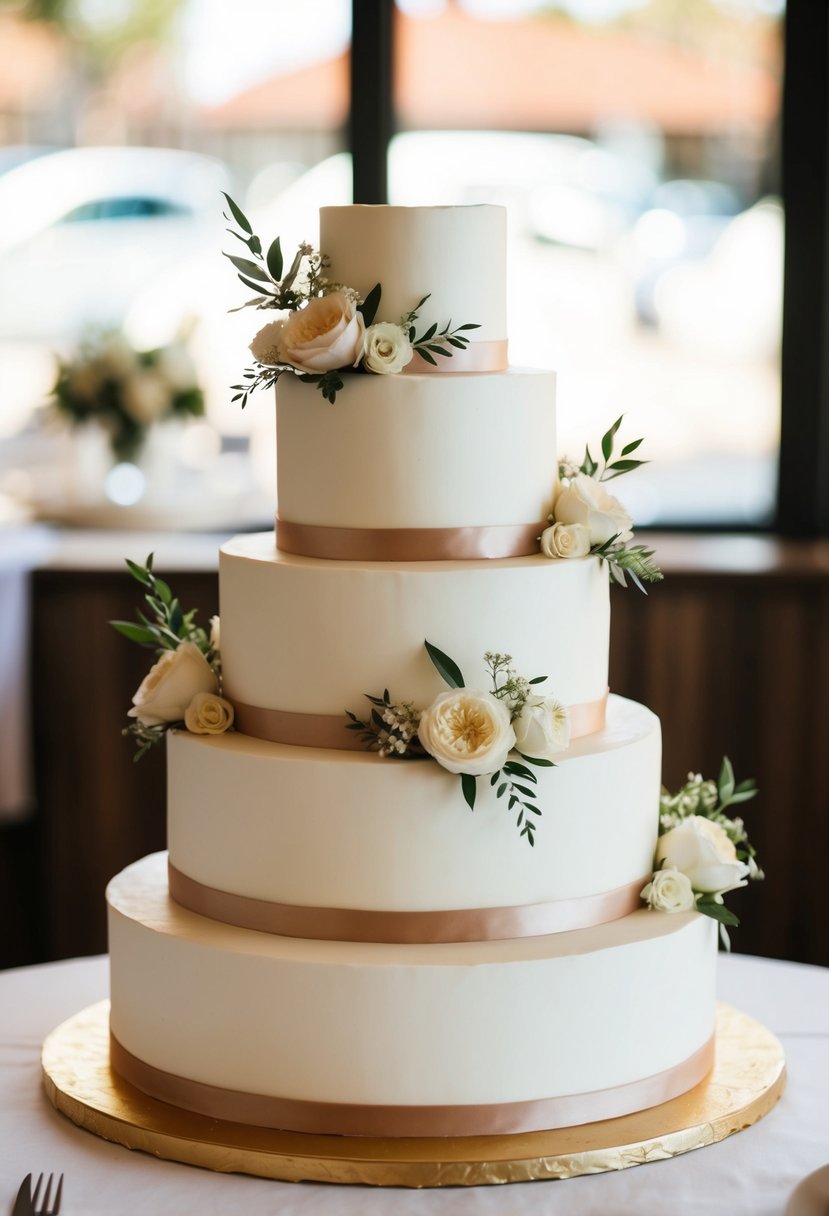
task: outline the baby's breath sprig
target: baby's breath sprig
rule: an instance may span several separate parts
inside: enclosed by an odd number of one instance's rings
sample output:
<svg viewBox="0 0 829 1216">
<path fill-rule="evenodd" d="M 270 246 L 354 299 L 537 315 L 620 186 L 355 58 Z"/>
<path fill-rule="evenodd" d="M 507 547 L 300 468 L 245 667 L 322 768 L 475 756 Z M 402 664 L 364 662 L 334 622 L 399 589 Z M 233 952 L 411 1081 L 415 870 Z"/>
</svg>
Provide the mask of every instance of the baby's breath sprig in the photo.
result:
<svg viewBox="0 0 829 1216">
<path fill-rule="evenodd" d="M 363 721 L 350 711 L 345 711 L 350 722 L 346 724 L 346 729 L 361 732 L 361 741 L 381 756 L 399 759 L 410 759 L 424 756 L 417 737 L 420 713 L 411 702 L 393 703 L 387 688 L 381 697 L 364 694 L 372 707 L 368 722 Z"/>
<path fill-rule="evenodd" d="M 505 701 L 510 710 L 512 721 L 519 717 L 531 693 L 532 686 L 540 684 L 547 680 L 546 675 L 531 679 L 518 675 L 513 666 L 511 655 L 487 651 L 484 655 L 484 661 L 492 679 L 494 696 Z"/>
</svg>

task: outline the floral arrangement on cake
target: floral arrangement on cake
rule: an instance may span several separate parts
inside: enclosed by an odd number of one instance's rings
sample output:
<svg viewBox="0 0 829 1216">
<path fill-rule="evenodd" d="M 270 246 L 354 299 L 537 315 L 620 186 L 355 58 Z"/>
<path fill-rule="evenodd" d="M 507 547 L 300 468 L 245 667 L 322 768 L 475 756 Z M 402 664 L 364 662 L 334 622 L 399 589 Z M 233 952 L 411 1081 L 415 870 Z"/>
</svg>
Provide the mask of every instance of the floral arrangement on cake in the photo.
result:
<svg viewBox="0 0 829 1216">
<path fill-rule="evenodd" d="M 224 195 L 231 213 L 224 216 L 238 226 L 227 230 L 247 248 L 250 258 L 227 254 L 243 284 L 258 294 L 238 308 L 277 309 L 284 315 L 261 328 L 249 345 L 255 364 L 244 372 L 244 383 L 231 386 L 243 409 L 252 390 L 272 387 L 284 373 L 291 372 L 317 387 L 325 399 L 333 403 L 344 385 L 343 372 L 358 371 L 380 374 L 398 374 L 418 355 L 432 366 L 468 346 L 468 332 L 480 327 L 471 322 L 452 327 L 450 322 L 440 329 L 435 322 L 418 336 L 415 323 L 428 294 L 422 297 L 406 315 L 396 320 L 375 320 L 382 297 L 381 284 L 376 284 L 363 299 L 353 287 L 330 281 L 324 273 L 330 263 L 328 257 L 305 242 L 299 246 L 286 272 L 280 237 L 271 242 L 266 253 L 248 218 L 228 194 Z"/>
<path fill-rule="evenodd" d="M 532 847 L 540 810 L 536 804 L 537 777 L 529 766 L 554 767 L 553 756 L 566 749 L 570 739 L 569 711 L 553 696 L 538 696 L 533 689 L 548 679 L 545 675 L 528 679 L 516 673 L 509 654 L 486 652 L 484 661 L 492 686 L 488 691 L 467 687 L 459 666 L 448 656 L 427 640 L 424 645 L 434 666 L 449 687 L 424 710 L 417 709 L 412 702 L 393 702 L 387 689 L 381 696 L 366 695 L 372 708 L 367 720 L 362 720 L 349 710 L 347 729 L 360 732 L 363 742 L 382 756 L 403 760 L 429 756 L 450 772 L 459 775 L 463 796 L 471 811 L 475 808 L 478 778 L 487 777 L 498 798 L 506 798 L 507 811 L 516 811 L 516 828 Z"/>
<path fill-rule="evenodd" d="M 601 438 L 602 463 L 595 461 L 587 445 L 581 464 L 567 459 L 559 461 L 559 479 L 554 492 L 553 508 L 548 518 L 549 525 L 540 536 L 541 552 L 549 558 L 564 559 L 583 557 L 591 554 L 606 562 L 613 582 L 626 587 L 628 577 L 646 595 L 644 583 L 662 581 L 662 573 L 653 561 L 654 550 L 633 543 L 632 518 L 621 502 L 604 488 L 604 483 L 634 470 L 647 462 L 631 457 L 644 441 L 641 437 L 626 444 L 617 459 L 613 459 L 615 440 L 623 419 L 622 414 Z"/>
<path fill-rule="evenodd" d="M 204 412 L 204 398 L 198 383 L 194 365 L 183 341 L 153 350 L 135 350 L 120 333 L 109 333 L 83 341 L 73 358 L 58 360 L 57 378 L 52 389 L 52 405 L 57 414 L 75 427 L 95 421 L 106 431 L 114 456 L 121 461 L 134 460 L 139 453 L 150 428 L 155 424 L 176 417 L 201 416 Z"/>
<path fill-rule="evenodd" d="M 170 727 L 183 728 L 192 733 L 206 735 L 222 734 L 233 726 L 234 708 L 221 694 L 220 622 L 218 616 L 212 617 L 209 632 L 195 623 L 196 609 L 185 613 L 168 584 L 153 573 L 153 557 L 151 553 L 142 566 L 127 559 L 126 564 L 131 574 L 145 589 L 145 598 L 151 617 L 138 610 L 138 623 L 123 621 L 110 622 L 117 631 L 130 640 L 155 651 L 157 659 L 132 698 L 133 704 L 127 715 L 135 720 L 121 733 L 134 736 L 138 749 L 133 759 L 139 760 L 150 747 L 161 741 Z"/>
<path fill-rule="evenodd" d="M 719 923 L 721 939 L 725 948 L 730 948 L 726 926 L 737 926 L 740 920 L 723 903 L 726 893 L 765 877 L 756 860 L 756 851 L 749 841 L 743 820 L 726 813 L 730 808 L 753 799 L 757 793 L 756 783 L 750 779 L 737 784 L 730 760 L 724 756 L 717 781 L 706 780 L 699 774 L 689 773 L 687 781 L 676 794 L 663 791 L 660 800 L 659 834 L 654 863 L 656 872 L 640 894 L 650 908 L 669 913 L 696 910 L 715 919 Z"/>
</svg>

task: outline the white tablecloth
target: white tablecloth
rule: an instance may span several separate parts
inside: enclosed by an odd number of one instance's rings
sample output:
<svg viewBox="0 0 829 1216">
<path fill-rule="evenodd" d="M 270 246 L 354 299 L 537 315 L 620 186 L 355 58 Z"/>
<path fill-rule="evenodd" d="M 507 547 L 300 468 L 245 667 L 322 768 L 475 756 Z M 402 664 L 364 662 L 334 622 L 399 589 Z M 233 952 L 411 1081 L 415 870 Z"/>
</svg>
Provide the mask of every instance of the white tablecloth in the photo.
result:
<svg viewBox="0 0 829 1216">
<path fill-rule="evenodd" d="M 720 996 L 763 1022 L 780 1037 L 788 1057 L 789 1085 L 779 1105 L 757 1125 L 721 1143 L 674 1159 L 613 1173 L 560 1181 L 465 1189 L 416 1191 L 281 1183 L 237 1175 L 223 1175 L 157 1159 L 107 1143 L 76 1127 L 52 1108 L 41 1090 L 39 1057 L 42 1038 L 62 1020 L 108 994 L 106 959 L 87 959 L 0 973 L 0 1212 L 8 1209 L 25 1172 L 65 1171 L 64 1216 L 167 1216 L 298 1215 L 331 1216 L 547 1216 L 649 1216 L 782 1216 L 790 1192 L 801 1178 L 829 1161 L 829 970 L 737 956 L 721 959 Z"/>
</svg>

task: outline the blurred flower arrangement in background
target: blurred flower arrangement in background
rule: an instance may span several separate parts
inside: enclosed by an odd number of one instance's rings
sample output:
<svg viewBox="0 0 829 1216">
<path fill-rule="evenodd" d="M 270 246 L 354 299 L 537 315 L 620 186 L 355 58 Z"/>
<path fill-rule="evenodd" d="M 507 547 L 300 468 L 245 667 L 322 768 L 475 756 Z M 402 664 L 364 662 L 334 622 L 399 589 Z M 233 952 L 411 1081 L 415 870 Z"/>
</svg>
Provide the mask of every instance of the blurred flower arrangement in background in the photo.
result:
<svg viewBox="0 0 829 1216">
<path fill-rule="evenodd" d="M 134 461 L 138 458 L 151 426 L 170 419 L 202 416 L 204 412 L 204 397 L 198 383 L 194 364 L 183 339 L 154 350 L 135 350 L 120 332 L 110 332 L 85 339 L 72 357 L 58 359 L 57 377 L 52 390 L 51 402 L 56 414 L 75 428 L 93 422 L 105 431 L 114 457 L 120 461 Z"/>
</svg>

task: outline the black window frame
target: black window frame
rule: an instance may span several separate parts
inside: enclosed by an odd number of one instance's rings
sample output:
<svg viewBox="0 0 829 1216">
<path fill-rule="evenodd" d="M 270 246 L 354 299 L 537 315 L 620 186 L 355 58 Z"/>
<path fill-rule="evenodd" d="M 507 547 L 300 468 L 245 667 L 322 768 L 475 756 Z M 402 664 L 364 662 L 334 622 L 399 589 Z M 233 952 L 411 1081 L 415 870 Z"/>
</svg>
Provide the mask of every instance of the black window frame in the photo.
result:
<svg viewBox="0 0 829 1216">
<path fill-rule="evenodd" d="M 788 0 L 783 24 L 784 66 L 780 132 L 780 151 L 785 243 L 781 361 L 781 431 L 774 530 L 785 537 L 812 538 L 829 535 L 829 90 L 826 83 L 829 58 L 829 5 L 823 0 Z M 353 156 L 354 202 L 376 204 L 387 202 L 387 150 L 394 131 L 394 0 L 352 0 L 351 95 L 349 142 Z M 761 529 L 742 526 L 738 530 L 726 522 L 718 527 L 691 525 L 691 530 L 757 531 Z"/>
</svg>

